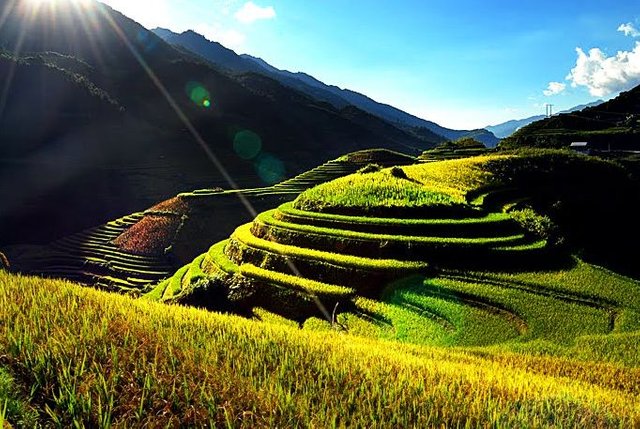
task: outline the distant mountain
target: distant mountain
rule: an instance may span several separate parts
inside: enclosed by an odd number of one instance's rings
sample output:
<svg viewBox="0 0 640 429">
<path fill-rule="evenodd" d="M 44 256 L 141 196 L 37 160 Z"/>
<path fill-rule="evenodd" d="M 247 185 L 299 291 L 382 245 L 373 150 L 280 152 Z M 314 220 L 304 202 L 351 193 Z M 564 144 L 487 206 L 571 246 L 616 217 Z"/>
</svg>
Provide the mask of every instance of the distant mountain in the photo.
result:
<svg viewBox="0 0 640 429">
<path fill-rule="evenodd" d="M 628 91 L 623 92 L 613 99 L 596 105 L 572 112 L 558 114 L 532 123 L 521 128 L 509 137 L 502 140 L 500 146 L 504 148 L 523 147 L 566 147 L 576 141 L 588 142 L 592 148 L 599 149 L 626 150 L 640 150 L 640 85 Z"/>
<path fill-rule="evenodd" d="M 0 56 L 0 71 L 3 82 L 0 105 L 0 202 L 0 244 L 47 241 L 150 206 L 177 193 L 201 188 L 230 187 L 188 129 L 195 130 L 240 187 L 256 187 L 289 177 L 348 152 L 375 147 L 417 154 L 442 140 L 416 135 L 359 110 L 339 109 L 263 75 L 251 72 L 233 76 L 167 43 L 129 18 L 96 1 L 79 8 L 68 2 L 57 2 L 55 8 L 39 7 L 31 0 L 0 2 Z"/>
<path fill-rule="evenodd" d="M 328 85 L 305 73 L 295 73 L 275 68 L 262 59 L 246 55 L 238 55 L 234 58 L 235 53 L 216 42 L 208 41 L 205 37 L 191 31 L 187 31 L 181 34 L 158 28 L 152 31 L 169 43 L 188 49 L 214 64 L 234 72 L 241 73 L 249 71 L 257 71 L 273 78 L 285 85 L 303 92 L 318 100 L 327 102 L 339 109 L 353 105 L 371 114 L 384 119 L 393 125 L 398 126 L 418 135 L 425 135 L 427 131 L 443 137 L 449 140 L 454 140 L 471 135 L 491 148 L 499 141 L 492 133 L 484 129 L 476 130 L 454 130 L 443 127 L 433 122 L 422 119 L 405 112 L 392 106 L 380 103 L 362 94 L 346 89 L 342 89 L 336 86 Z"/>
<path fill-rule="evenodd" d="M 509 136 L 519 129 L 536 121 L 546 118 L 546 115 L 536 115 L 524 119 L 512 120 L 496 125 L 484 127 L 498 138 L 505 138 Z M 603 103 L 603 100 L 598 100 L 591 103 L 576 106 L 570 109 L 564 111 L 558 112 L 558 114 L 569 113 L 582 110 L 589 107 L 594 107 Z"/>
</svg>

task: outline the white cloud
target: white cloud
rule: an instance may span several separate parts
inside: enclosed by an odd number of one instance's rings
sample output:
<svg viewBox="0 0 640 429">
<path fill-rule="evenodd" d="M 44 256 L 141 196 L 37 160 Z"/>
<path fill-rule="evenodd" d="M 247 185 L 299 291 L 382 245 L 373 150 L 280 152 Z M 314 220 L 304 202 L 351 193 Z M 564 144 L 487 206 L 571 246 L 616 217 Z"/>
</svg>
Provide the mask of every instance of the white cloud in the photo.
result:
<svg viewBox="0 0 640 429">
<path fill-rule="evenodd" d="M 566 88 L 566 84 L 559 82 L 550 82 L 548 85 L 547 89 L 543 91 L 543 94 L 548 97 L 562 93 L 565 89 Z"/>
<path fill-rule="evenodd" d="M 578 56 L 575 66 L 566 78 L 570 82 L 572 87 L 582 86 L 587 88 L 592 96 L 603 97 L 632 88 L 640 83 L 640 42 L 636 42 L 635 48 L 631 51 L 619 51 L 616 55 L 608 57 L 601 49 L 597 48 L 590 49 L 587 55 L 581 48 L 575 48 Z"/>
<path fill-rule="evenodd" d="M 625 23 L 627 24 L 622 24 L 618 27 L 617 31 L 622 32 L 627 36 L 634 37 L 640 37 L 640 30 L 639 30 L 631 23 Z"/>
<path fill-rule="evenodd" d="M 233 29 L 224 29 L 217 25 L 199 24 L 193 28 L 194 31 L 204 36 L 209 40 L 217 42 L 230 49 L 237 50 L 242 48 L 246 39 L 245 34 Z"/>
<path fill-rule="evenodd" d="M 253 23 L 258 20 L 267 20 L 272 19 L 276 17 L 276 13 L 275 9 L 271 6 L 263 7 L 257 5 L 251 1 L 249 1 L 242 6 L 235 14 L 235 18 L 242 23 L 247 24 Z"/>
</svg>

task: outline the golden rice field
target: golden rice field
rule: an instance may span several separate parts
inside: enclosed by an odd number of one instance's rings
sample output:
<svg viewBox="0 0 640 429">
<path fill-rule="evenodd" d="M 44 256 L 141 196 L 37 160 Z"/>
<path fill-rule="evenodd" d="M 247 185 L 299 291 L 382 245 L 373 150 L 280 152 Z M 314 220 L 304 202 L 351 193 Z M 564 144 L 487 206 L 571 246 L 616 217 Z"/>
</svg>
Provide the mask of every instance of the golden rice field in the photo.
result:
<svg viewBox="0 0 640 429">
<path fill-rule="evenodd" d="M 563 228 L 536 207 L 543 207 L 548 186 L 569 175 L 581 177 L 603 172 L 624 181 L 616 165 L 558 152 L 540 151 L 525 155 L 493 155 L 383 169 L 374 166 L 303 192 L 296 200 L 262 213 L 169 277 L 148 289 L 142 299 L 110 294 L 64 282 L 0 273 L 0 426 L 21 427 L 516 427 L 640 427 L 640 282 L 577 258 L 558 237 Z M 582 179 L 547 199 L 556 206 L 568 205 Z M 222 312 L 203 311 L 178 304 L 202 306 Z"/>
<path fill-rule="evenodd" d="M 13 377 L 17 395 L 41 421 L 52 426 L 122 427 L 127 426 L 170 427 L 200 426 L 247 427 L 556 427 L 637 427 L 640 423 L 640 373 L 635 364 L 601 363 L 584 355 L 579 359 L 507 352 L 489 349 L 452 349 L 405 345 L 399 343 L 355 337 L 337 332 L 309 332 L 290 327 L 109 294 L 63 282 L 0 273 L 0 344 L 2 370 Z M 12 424 L 24 417 L 5 413 L 3 418 Z"/>
</svg>

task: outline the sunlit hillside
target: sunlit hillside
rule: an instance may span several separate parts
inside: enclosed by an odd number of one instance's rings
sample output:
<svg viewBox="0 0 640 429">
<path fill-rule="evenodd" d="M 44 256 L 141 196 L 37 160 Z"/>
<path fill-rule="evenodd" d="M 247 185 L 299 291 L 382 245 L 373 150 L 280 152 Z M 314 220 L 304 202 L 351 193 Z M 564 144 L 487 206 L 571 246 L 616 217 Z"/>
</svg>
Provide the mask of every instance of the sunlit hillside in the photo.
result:
<svg viewBox="0 0 640 429">
<path fill-rule="evenodd" d="M 354 337 L 337 331 L 309 332 L 292 327 L 121 297 L 65 283 L 0 274 L 0 321 L 0 339 L 3 355 L 0 364 L 0 398 L 5 405 L 0 420 L 21 427 L 34 427 L 38 417 L 60 427 L 83 425 L 94 427 L 140 426 L 318 427 L 503 426 L 635 427 L 640 423 L 637 334 L 585 338 L 575 346 L 575 357 L 552 357 L 553 347 L 541 345 L 534 353 L 515 353 L 491 349 L 448 349 L 407 346 L 392 342 Z M 602 353 L 605 347 L 617 352 Z"/>
<path fill-rule="evenodd" d="M 640 12 L 635 2 L 483 2 L 226 0 L 0 0 L 0 429 L 107 428 L 640 428 L 640 204 Z"/>
</svg>

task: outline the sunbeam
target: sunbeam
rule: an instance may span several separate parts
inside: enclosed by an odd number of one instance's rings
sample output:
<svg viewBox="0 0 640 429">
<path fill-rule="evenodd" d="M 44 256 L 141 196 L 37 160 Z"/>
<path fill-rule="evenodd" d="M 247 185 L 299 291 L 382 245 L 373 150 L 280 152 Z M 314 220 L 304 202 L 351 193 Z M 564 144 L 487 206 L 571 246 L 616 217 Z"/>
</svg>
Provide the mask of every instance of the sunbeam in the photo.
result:
<svg viewBox="0 0 640 429">
<path fill-rule="evenodd" d="M 217 156 L 207 144 L 176 101 L 171 95 L 168 90 L 148 64 L 133 44 L 107 11 L 101 6 L 100 11 L 109 24 L 129 50 L 163 96 L 192 136 L 205 153 L 207 157 L 222 175 L 232 189 L 239 190 L 240 188 L 223 165 Z M 255 219 L 257 212 L 249 200 L 240 192 L 236 194 L 246 209 Z M 313 300 L 328 322 L 332 322 L 332 316 L 316 295 L 312 295 Z M 301 277 L 301 273 L 291 260 L 287 257 L 286 262 L 292 273 L 298 277 Z M 208 107 L 205 102 L 209 101 L 206 97 L 201 100 L 203 107 Z"/>
<path fill-rule="evenodd" d="M 13 62 L 10 66 L 9 71 L 5 79 L 0 97 L 0 118 L 3 117 L 12 83 L 15 76 L 15 70 L 18 62 Z M 12 50 L 13 56 L 17 58 L 20 55 L 26 34 L 27 25 L 22 25 L 16 43 Z M 11 9 L 13 9 L 13 5 L 9 5 L 6 10 L 7 16 L 11 13 Z"/>
<path fill-rule="evenodd" d="M 41 30 L 44 34 L 55 33 L 59 21 L 73 20 L 78 30 L 77 36 L 87 38 L 90 53 L 98 63 L 104 55 L 109 55 L 102 48 L 100 38 L 95 36 L 102 20 L 108 26 L 128 50 L 191 136 L 204 152 L 206 156 L 228 185 L 229 189 L 240 190 L 240 187 L 221 161 L 196 128 L 180 105 L 143 56 L 144 52 L 135 44 L 140 41 L 135 39 L 136 35 L 128 34 L 115 20 L 109 7 L 93 1 L 89 2 L 82 0 L 25 0 L 16 4 L 20 9 L 20 15 L 26 24 L 19 27 L 19 36 L 14 46 L 10 47 L 15 57 L 20 57 L 26 37 L 28 49 L 31 48 L 29 36 L 26 32 L 29 22 L 37 19 L 43 24 Z M 280 168 L 273 169 L 272 161 L 267 154 L 262 154 L 257 140 L 251 147 L 238 143 L 236 149 L 243 152 L 246 158 L 255 160 L 260 166 L 259 171 L 264 180 L 270 183 L 281 180 Z M 185 89 L 190 100 L 204 110 L 217 108 L 216 101 L 204 86 L 195 81 Z M 0 116 L 5 109 L 15 75 L 15 64 L 2 83 L 2 92 L 0 96 Z M 237 196 L 251 217 L 257 217 L 257 211 L 241 191 Z M 311 296 L 326 319 L 331 322 L 333 317 L 316 296 Z M 299 277 L 301 273 L 292 261 L 287 260 L 290 271 Z M 11 11 L 5 10 L 5 15 L 10 15 Z"/>
</svg>

